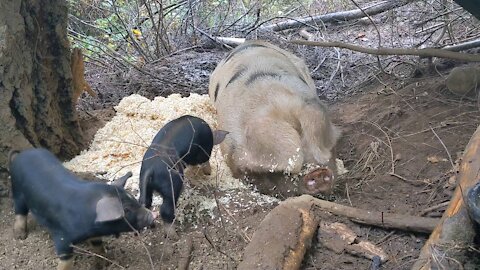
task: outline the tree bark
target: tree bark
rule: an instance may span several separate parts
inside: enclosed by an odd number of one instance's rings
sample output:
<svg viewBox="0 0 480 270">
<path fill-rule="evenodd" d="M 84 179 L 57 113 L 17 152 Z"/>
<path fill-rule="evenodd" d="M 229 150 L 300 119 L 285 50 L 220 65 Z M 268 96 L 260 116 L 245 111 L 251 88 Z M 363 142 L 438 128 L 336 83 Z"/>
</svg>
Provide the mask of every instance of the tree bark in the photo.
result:
<svg viewBox="0 0 480 270">
<path fill-rule="evenodd" d="M 78 121 L 73 101 L 72 74 L 70 68 L 70 49 L 66 31 L 67 25 L 67 2 L 60 0 L 5 0 L 0 2 L 0 117 L 0 169 L 6 167 L 8 151 L 12 148 L 44 147 L 61 157 L 68 158 L 78 153 L 83 146 L 83 136 Z"/>
</svg>

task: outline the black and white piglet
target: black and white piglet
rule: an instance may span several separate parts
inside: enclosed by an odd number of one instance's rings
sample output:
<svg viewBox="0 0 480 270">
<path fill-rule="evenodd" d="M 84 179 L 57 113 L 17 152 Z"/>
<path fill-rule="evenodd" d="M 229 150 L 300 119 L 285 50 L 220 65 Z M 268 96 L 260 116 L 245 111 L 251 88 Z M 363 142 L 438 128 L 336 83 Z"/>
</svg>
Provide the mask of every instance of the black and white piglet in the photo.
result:
<svg viewBox="0 0 480 270">
<path fill-rule="evenodd" d="M 185 115 L 171 121 L 161 128 L 154 138 L 150 146 L 147 150 L 143 158 L 140 174 L 140 203 L 151 209 L 153 191 L 157 191 L 163 197 L 163 201 L 160 211 L 161 216 L 164 221 L 168 223 L 172 223 L 175 216 L 175 206 L 177 202 L 183 186 L 183 171 L 186 165 L 202 165 L 204 173 L 209 174 L 211 171 L 209 160 L 213 146 L 222 142 L 228 132 L 219 130 L 212 131 L 210 127 L 205 121 L 200 118 L 188 115 Z"/>
<path fill-rule="evenodd" d="M 122 232 L 137 230 L 150 226 L 158 214 L 152 212 L 139 204 L 134 197 L 127 193 L 123 188 L 127 180 L 131 175 L 131 171 L 111 185 L 103 183 L 87 181 L 80 179 L 66 169 L 58 159 L 50 152 L 44 149 L 31 149 L 20 152 L 12 150 L 9 157 L 9 168 L 11 176 L 15 215 L 14 234 L 17 239 L 25 239 L 27 235 L 27 215 L 30 211 L 38 223 L 46 227 L 51 234 L 59 261 L 58 269 L 65 270 L 73 268 L 73 245 L 86 240 L 92 240 L 90 243 L 103 250 L 100 236 L 117 235 Z"/>
</svg>

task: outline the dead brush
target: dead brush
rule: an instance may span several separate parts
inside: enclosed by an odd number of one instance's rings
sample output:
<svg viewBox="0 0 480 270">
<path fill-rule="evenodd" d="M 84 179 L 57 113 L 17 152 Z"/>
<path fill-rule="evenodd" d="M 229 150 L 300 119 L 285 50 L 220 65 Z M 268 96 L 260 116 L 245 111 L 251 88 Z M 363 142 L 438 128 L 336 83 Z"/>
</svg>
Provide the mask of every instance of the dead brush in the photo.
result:
<svg viewBox="0 0 480 270">
<path fill-rule="evenodd" d="M 361 179 L 354 184 L 354 188 L 360 188 L 363 184 L 367 183 L 374 178 L 377 174 L 378 170 L 384 167 L 385 160 L 382 157 L 381 149 L 380 148 L 380 144 L 378 140 L 372 141 L 360 156 L 356 163 L 355 163 L 349 171 L 345 177 L 350 178 Z"/>
</svg>

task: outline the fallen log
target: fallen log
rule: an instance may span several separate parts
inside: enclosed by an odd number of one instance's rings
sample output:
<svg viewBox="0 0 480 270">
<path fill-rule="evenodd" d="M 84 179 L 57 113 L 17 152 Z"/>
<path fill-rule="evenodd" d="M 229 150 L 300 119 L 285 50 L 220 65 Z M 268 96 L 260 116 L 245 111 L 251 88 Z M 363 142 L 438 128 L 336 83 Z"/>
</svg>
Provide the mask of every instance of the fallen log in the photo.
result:
<svg viewBox="0 0 480 270">
<path fill-rule="evenodd" d="M 418 259 L 413 266 L 411 270 L 423 270 L 436 268 L 443 269 L 452 269 L 453 266 L 458 266 L 457 262 L 464 263 L 462 251 L 454 248 L 457 247 L 465 247 L 469 245 L 473 242 L 475 234 L 472 222 L 465 206 L 467 191 L 479 181 L 480 171 L 480 125 L 473 135 L 465 149 L 459 169 L 458 180 L 458 184 L 448 206 L 441 219 L 422 249 Z M 453 263 L 450 268 L 447 264 Z M 453 258 L 451 261 L 447 258 Z"/>
<path fill-rule="evenodd" d="M 260 27 L 260 29 L 264 30 L 275 31 L 282 31 L 287 29 L 296 28 L 302 27 L 311 24 L 317 24 L 335 22 L 352 20 L 361 18 L 366 17 L 366 13 L 370 16 L 378 14 L 410 3 L 411 1 L 406 0 L 400 1 L 390 0 L 392 1 L 385 1 L 381 3 L 368 6 L 361 9 L 357 9 L 346 11 L 338 12 L 315 16 L 311 16 L 304 18 L 286 20 L 288 21 L 278 22 L 273 24 Z"/>
<path fill-rule="evenodd" d="M 480 47 L 480 39 L 476 39 L 472 40 L 457 44 L 443 47 L 444 50 L 457 51 L 461 51 L 470 49 Z"/>
<path fill-rule="evenodd" d="M 254 233 L 251 241 L 245 249 L 242 262 L 238 266 L 238 270 L 263 269 L 299 269 L 307 249 L 310 245 L 315 232 L 318 226 L 318 222 L 313 214 L 312 203 L 307 201 L 295 201 L 287 199 L 269 213 L 260 224 L 258 229 Z"/>
<path fill-rule="evenodd" d="M 290 198 L 282 202 L 267 215 L 253 235 L 252 239 L 245 249 L 242 262 L 238 265 L 238 269 L 299 269 L 306 251 L 318 226 L 319 222 L 313 211 L 320 210 L 331 212 L 332 214 L 345 216 L 356 222 L 386 228 L 398 229 L 407 231 L 428 233 L 432 231 L 439 219 L 394 214 L 364 210 L 345 206 L 315 198 L 309 195 Z M 376 252 L 371 245 L 363 243 L 362 245 L 348 247 L 352 253 L 365 253 L 364 249 L 372 249 L 372 255 Z"/>
<path fill-rule="evenodd" d="M 440 219 L 396 214 L 374 211 L 370 211 L 346 206 L 331 202 L 318 199 L 308 195 L 303 195 L 290 199 L 294 202 L 296 201 L 300 202 L 303 201 L 312 203 L 317 207 L 333 214 L 343 216 L 348 218 L 355 222 L 384 228 L 395 229 L 412 232 L 423 233 L 431 233 Z"/>
</svg>

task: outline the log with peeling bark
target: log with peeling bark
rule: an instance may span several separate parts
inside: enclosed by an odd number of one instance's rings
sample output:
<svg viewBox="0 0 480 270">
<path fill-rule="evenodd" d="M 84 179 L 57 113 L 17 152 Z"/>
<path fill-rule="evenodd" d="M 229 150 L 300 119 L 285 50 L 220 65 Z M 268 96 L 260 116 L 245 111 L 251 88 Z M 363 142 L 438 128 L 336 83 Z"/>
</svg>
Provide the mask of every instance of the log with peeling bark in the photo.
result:
<svg viewBox="0 0 480 270">
<path fill-rule="evenodd" d="M 361 9 L 357 9 L 346 11 L 338 12 L 315 16 L 310 16 L 305 18 L 286 20 L 288 21 L 279 22 L 259 28 L 263 30 L 278 31 L 282 31 L 288 29 L 297 28 L 305 26 L 310 24 L 318 24 L 351 20 L 358 19 L 366 17 L 365 13 L 371 16 L 405 5 L 412 1 L 405 0 L 399 1 L 392 0 L 390 1 L 385 1 L 381 3 L 368 6 Z"/>
<path fill-rule="evenodd" d="M 475 232 L 465 204 L 468 190 L 479 182 L 480 168 L 480 125 L 473 135 L 466 147 L 459 169 L 458 180 L 458 184 L 448 207 L 444 213 L 440 221 L 432 233 L 422 249 L 419 258 L 413 266 L 411 270 L 442 269 L 456 269 L 459 263 L 466 263 L 461 259 L 464 258 L 463 250 L 459 250 L 454 247 L 465 247 L 471 244 L 474 240 Z"/>
<path fill-rule="evenodd" d="M 310 245 L 315 232 L 318 226 L 318 222 L 313 214 L 312 203 L 307 201 L 295 201 L 288 199 L 271 211 L 260 224 L 258 229 L 254 233 L 251 241 L 245 249 L 242 262 L 238 266 L 238 270 L 263 269 L 299 269 L 307 249 Z"/>
<path fill-rule="evenodd" d="M 313 236 L 318 227 L 319 222 L 313 211 L 321 210 L 330 212 L 336 215 L 341 215 L 349 218 L 356 222 L 387 228 L 391 228 L 415 232 L 431 232 L 439 219 L 401 215 L 364 210 L 345 206 L 315 198 L 309 195 L 301 196 L 287 199 L 269 213 L 261 223 L 253 235 L 252 239 L 245 249 L 243 256 L 243 261 L 239 264 L 238 269 L 299 269 L 306 251 L 310 245 Z M 348 251 L 352 253 L 361 253 L 367 256 L 380 253 L 371 243 L 359 243 L 359 245 L 348 246 Z M 384 261 L 387 257 L 378 255 Z"/>
</svg>

